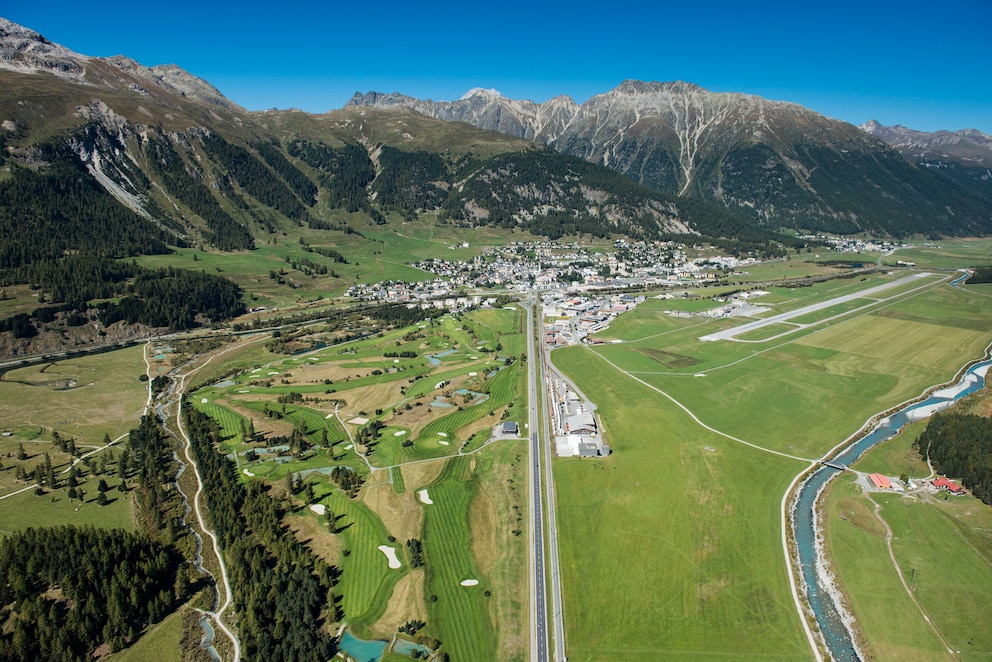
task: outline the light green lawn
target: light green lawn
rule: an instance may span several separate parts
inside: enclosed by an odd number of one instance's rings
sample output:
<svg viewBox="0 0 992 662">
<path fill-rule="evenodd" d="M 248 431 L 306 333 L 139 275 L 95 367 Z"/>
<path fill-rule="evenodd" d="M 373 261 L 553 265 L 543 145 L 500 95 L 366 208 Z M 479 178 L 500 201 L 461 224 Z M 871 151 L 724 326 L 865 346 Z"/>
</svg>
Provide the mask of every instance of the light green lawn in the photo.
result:
<svg viewBox="0 0 992 662">
<path fill-rule="evenodd" d="M 706 423 L 735 436 L 793 454 L 816 458 L 855 430 L 871 415 L 921 393 L 926 387 L 951 379 L 960 367 L 983 352 L 989 340 L 987 329 L 992 327 L 992 299 L 944 286 L 879 311 L 767 343 L 698 342 L 699 329 L 712 330 L 708 324 L 632 344 L 603 345 L 592 350 L 683 402 Z M 670 363 L 665 356 L 676 356 L 681 363 Z M 667 353 L 652 358 L 650 349 Z"/>
<path fill-rule="evenodd" d="M 556 360 L 598 406 L 613 454 L 602 460 L 563 459 L 555 462 L 559 536 L 569 658 L 575 660 L 650 660 L 693 657 L 715 659 L 747 655 L 749 659 L 808 659 L 811 655 L 790 595 L 782 549 L 779 511 L 782 495 L 793 475 L 803 468 L 801 463 L 754 450 L 707 432 L 649 389 L 621 376 L 589 352 L 577 348 L 555 352 Z"/>
<path fill-rule="evenodd" d="M 855 485 L 853 476 L 843 476 L 832 482 L 826 498 L 826 539 L 827 549 L 869 650 L 879 659 L 950 659 L 940 641 L 930 628 L 900 581 L 891 561 L 885 541 L 885 529 L 874 513 L 874 504 L 862 494 L 861 488 Z M 887 520 L 894 508 L 905 509 L 906 503 L 897 503 L 884 509 L 882 514 Z"/>
</svg>

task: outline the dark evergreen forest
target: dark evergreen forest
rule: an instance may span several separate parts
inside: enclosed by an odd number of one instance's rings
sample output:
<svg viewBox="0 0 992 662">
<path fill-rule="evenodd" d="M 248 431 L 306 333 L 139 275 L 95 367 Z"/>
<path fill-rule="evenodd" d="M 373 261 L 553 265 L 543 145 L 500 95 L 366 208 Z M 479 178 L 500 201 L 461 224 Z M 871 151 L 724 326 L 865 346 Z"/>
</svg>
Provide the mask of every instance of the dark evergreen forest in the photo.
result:
<svg viewBox="0 0 992 662">
<path fill-rule="evenodd" d="M 928 457 L 939 473 L 956 478 L 977 497 L 987 504 L 992 505 L 992 420 L 978 415 L 949 413 L 934 415 L 918 440 L 920 454 L 924 459 Z"/>
<path fill-rule="evenodd" d="M 34 170 L 11 164 L 11 177 L 0 181 L 0 237 L 0 268 L 15 269 L 42 261 L 58 259 L 68 254 L 96 255 L 118 258 L 143 254 L 160 254 L 170 252 L 166 243 L 181 244 L 177 236 L 156 226 L 121 204 L 107 193 L 64 146 L 44 145 L 41 150 L 49 165 Z"/>
<path fill-rule="evenodd" d="M 29 529 L 5 539 L 0 549 L 0 619 L 8 623 L 0 637 L 0 660 L 85 660 L 90 658 L 93 650 L 106 641 L 113 650 L 119 650 L 147 624 L 158 622 L 174 608 L 177 598 L 174 589 L 177 569 L 182 560 L 175 551 L 144 536 L 121 530 L 104 530 L 63 526 L 55 528 Z"/>
<path fill-rule="evenodd" d="M 326 620 L 337 621 L 342 617 L 333 590 L 340 572 L 336 567 L 327 564 L 302 545 L 282 526 L 283 506 L 267 494 L 268 487 L 258 482 L 245 485 L 240 482 L 235 465 L 217 450 L 221 434 L 217 422 L 189 405 L 183 409 L 194 453 L 204 481 L 206 499 L 214 527 L 228 564 L 244 657 L 248 660 L 284 660 L 324 662 L 335 654 L 335 640 L 321 628 Z"/>
</svg>

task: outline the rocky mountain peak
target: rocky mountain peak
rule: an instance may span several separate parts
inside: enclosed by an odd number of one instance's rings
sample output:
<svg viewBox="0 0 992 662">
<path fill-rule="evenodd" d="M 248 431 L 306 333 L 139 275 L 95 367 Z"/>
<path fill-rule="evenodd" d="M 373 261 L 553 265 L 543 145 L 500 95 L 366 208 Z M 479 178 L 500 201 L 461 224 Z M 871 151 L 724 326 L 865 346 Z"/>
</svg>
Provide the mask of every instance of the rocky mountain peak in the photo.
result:
<svg viewBox="0 0 992 662">
<path fill-rule="evenodd" d="M 0 17 L 0 68 L 27 73 L 47 71 L 59 77 L 82 82 L 85 72 L 85 64 L 90 59 L 52 42 L 38 33 L 4 18 Z"/>
<path fill-rule="evenodd" d="M 147 67 L 123 55 L 104 58 L 96 58 L 82 55 L 49 40 L 38 33 L 0 17 L 0 68 L 24 73 L 47 72 L 76 83 L 116 86 L 124 85 L 133 91 L 147 93 L 146 86 L 156 86 L 178 96 L 212 104 L 230 110 L 241 109 L 238 105 L 228 99 L 212 85 L 175 65 L 162 65 Z M 121 72 L 130 75 L 121 77 Z M 109 65 L 111 76 L 107 75 Z"/>
<path fill-rule="evenodd" d="M 467 100 L 477 96 L 485 99 L 494 99 L 503 98 L 503 95 L 498 90 L 476 87 L 466 92 L 461 98 L 461 100 Z"/>
<path fill-rule="evenodd" d="M 992 163 L 992 137 L 974 129 L 966 129 L 955 131 L 924 132 L 910 129 L 901 125 L 885 126 L 874 120 L 870 120 L 860 126 L 861 129 L 881 139 L 896 149 L 912 162 L 933 165 L 934 161 L 955 162 L 967 167 L 988 168 Z"/>
</svg>

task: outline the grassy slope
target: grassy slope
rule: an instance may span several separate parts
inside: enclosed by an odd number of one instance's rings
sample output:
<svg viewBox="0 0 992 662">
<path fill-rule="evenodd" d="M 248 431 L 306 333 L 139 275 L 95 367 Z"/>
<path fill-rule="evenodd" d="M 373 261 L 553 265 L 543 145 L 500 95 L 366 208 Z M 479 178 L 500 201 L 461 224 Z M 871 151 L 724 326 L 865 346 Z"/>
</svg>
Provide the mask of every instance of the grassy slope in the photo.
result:
<svg viewBox="0 0 992 662">
<path fill-rule="evenodd" d="M 936 499 L 901 498 L 896 495 L 874 495 L 873 499 L 881 506 L 881 515 L 894 530 L 893 550 L 905 577 L 915 585 L 915 594 L 936 626 L 964 658 L 985 659 L 992 646 L 984 613 L 973 606 L 987 603 L 992 587 L 992 508 L 969 496 L 945 500 L 939 494 Z M 901 657 L 938 659 L 944 649 L 897 578 L 884 543 L 882 526 L 869 509 L 874 506 L 848 478 L 831 485 L 827 498 L 827 539 L 832 559 L 870 649 L 878 658 Z M 927 424 L 923 421 L 905 427 L 900 434 L 867 452 L 854 467 L 863 472 L 879 471 L 893 476 L 905 471 L 915 477 L 925 476 L 929 470 L 912 445 Z M 958 407 L 987 414 L 988 390 L 971 396 Z"/>
<path fill-rule="evenodd" d="M 556 351 L 555 358 L 599 406 L 615 454 L 608 460 L 590 463 L 567 460 L 558 462 L 563 559 L 573 559 L 564 583 L 582 598 L 565 598 L 569 614 L 569 652 L 573 659 L 595 659 L 605 651 L 640 651 L 645 660 L 666 650 L 706 650 L 708 656 L 721 654 L 721 629 L 705 626 L 693 643 L 693 631 L 707 620 L 702 598 L 711 591 L 727 596 L 741 589 L 712 570 L 699 579 L 698 555 L 709 543 L 691 539 L 695 528 L 719 540 L 754 534 L 755 538 L 735 544 L 772 555 L 779 546 L 776 514 L 791 468 L 770 456 L 758 457 L 686 423 L 661 396 L 629 382 L 585 348 Z M 629 342 L 596 348 L 597 352 L 675 396 L 712 426 L 750 441 L 791 453 L 818 455 L 841 440 L 872 414 L 921 391 L 925 386 L 950 378 L 966 360 L 982 354 L 992 313 L 992 299 L 943 286 L 871 314 L 841 322 L 789 344 L 698 343 L 697 337 L 733 322 L 673 318 L 664 313 L 683 302 L 653 300 L 614 323 L 609 333 Z M 838 281 L 796 291 L 773 290 L 761 303 L 778 303 L 777 310 L 792 309 L 873 285 L 879 278 L 866 281 Z M 692 508 L 692 496 L 710 506 L 770 519 L 763 535 L 751 524 L 723 529 Z M 920 468 L 902 447 L 876 463 L 880 467 L 904 468 L 917 476 Z M 766 650 L 736 633 L 725 632 L 726 640 L 759 656 Z M 677 546 L 655 569 L 645 548 Z M 774 585 L 772 568 L 783 566 L 781 559 L 766 558 L 765 586 Z M 932 650 L 924 638 L 900 638 L 914 650 Z M 724 599 L 719 622 L 736 623 Z M 744 501 L 745 506 L 724 505 L 728 492 Z M 630 600 L 651 585 L 651 597 Z M 722 569 L 740 561 L 724 555 Z M 705 444 L 718 450 L 713 455 L 697 450 Z M 719 460 L 733 453 L 733 461 L 722 467 Z M 887 615 L 881 614 L 875 627 L 885 627 Z M 874 570 L 865 567 L 857 577 L 868 577 Z M 771 590 L 773 601 L 788 596 Z M 665 624 L 681 619 L 678 630 Z M 613 603 L 625 606 L 613 616 Z M 705 379 L 690 376 L 707 370 Z M 769 350 L 752 357 L 753 350 Z"/>
</svg>

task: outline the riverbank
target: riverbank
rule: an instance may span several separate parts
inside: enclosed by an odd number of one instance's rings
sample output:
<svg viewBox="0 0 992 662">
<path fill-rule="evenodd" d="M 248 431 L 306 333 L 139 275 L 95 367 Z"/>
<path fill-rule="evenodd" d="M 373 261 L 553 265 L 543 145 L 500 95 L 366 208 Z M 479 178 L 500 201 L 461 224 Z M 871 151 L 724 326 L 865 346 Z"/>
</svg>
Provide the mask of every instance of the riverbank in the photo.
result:
<svg viewBox="0 0 992 662">
<path fill-rule="evenodd" d="M 788 550 L 787 559 L 796 561 L 789 573 L 798 572 L 805 599 L 804 607 L 814 616 L 817 624 L 816 639 L 835 659 L 864 659 L 863 635 L 859 631 L 856 620 L 850 612 L 847 599 L 837 582 L 835 574 L 824 548 L 823 531 L 822 495 L 827 485 L 842 470 L 824 465 L 817 469 L 803 472 L 796 480 L 806 475 L 792 492 L 795 496 L 788 502 L 794 549 Z M 984 386 L 985 376 L 992 362 L 992 344 L 985 348 L 984 358 L 971 361 L 957 373 L 954 380 L 927 388 L 921 395 L 873 416 L 857 431 L 823 457 L 847 467 L 869 449 L 894 436 L 903 425 L 934 413 Z"/>
</svg>

